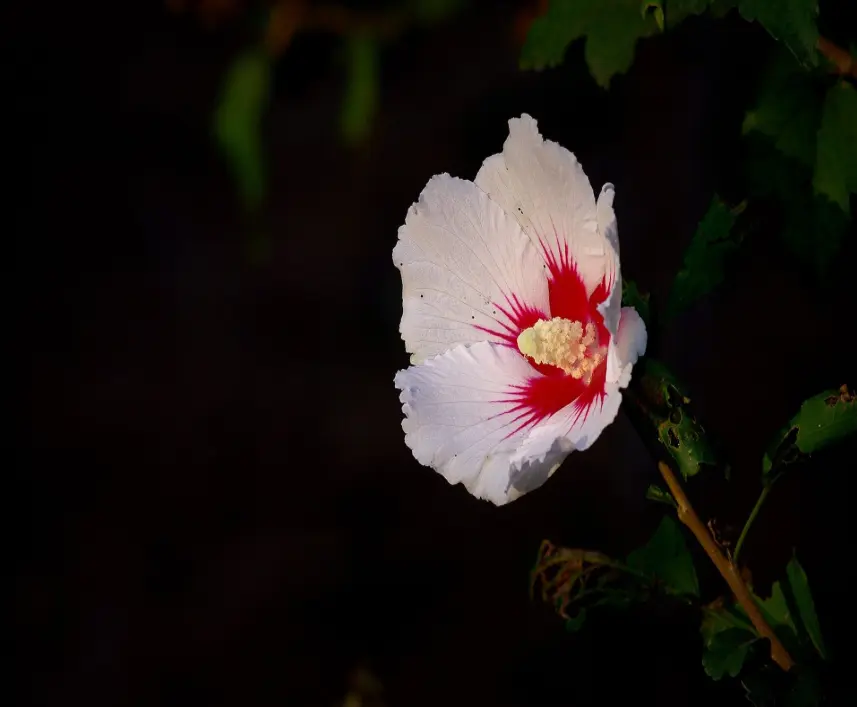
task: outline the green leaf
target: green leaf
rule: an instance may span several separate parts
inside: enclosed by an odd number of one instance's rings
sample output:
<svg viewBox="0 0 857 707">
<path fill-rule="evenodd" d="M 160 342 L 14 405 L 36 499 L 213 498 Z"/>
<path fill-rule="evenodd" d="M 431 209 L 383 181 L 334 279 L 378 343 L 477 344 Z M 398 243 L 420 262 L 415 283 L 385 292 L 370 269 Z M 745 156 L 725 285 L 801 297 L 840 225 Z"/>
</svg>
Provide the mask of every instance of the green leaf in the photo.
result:
<svg viewBox="0 0 857 707">
<path fill-rule="evenodd" d="M 717 287 L 724 279 L 726 258 L 737 249 L 739 244 L 739 237 L 733 233 L 733 227 L 739 210 L 732 210 L 715 196 L 707 212 L 701 221 L 685 253 L 683 266 L 676 275 L 671 290 L 668 307 L 669 316 L 674 316 L 691 304 Z"/>
<path fill-rule="evenodd" d="M 655 533 L 645 545 L 629 554 L 626 563 L 629 567 L 663 583 L 666 590 L 669 594 L 699 596 L 699 587 L 696 572 L 679 525 L 670 516 L 665 516 Z"/>
<path fill-rule="evenodd" d="M 782 42 L 804 66 L 815 66 L 819 63 L 816 48 L 818 37 L 816 21 L 818 13 L 818 0 L 738 0 L 738 8 L 741 15 L 748 21 L 757 21 L 776 39 Z"/>
<path fill-rule="evenodd" d="M 711 0 L 668 0 L 666 8 L 666 26 L 673 27 L 685 19 L 690 16 L 702 14 L 711 5 Z"/>
<path fill-rule="evenodd" d="M 781 585 L 779 581 L 773 583 L 770 598 L 762 600 L 757 598 L 757 602 L 767 622 L 774 628 L 778 626 L 787 626 L 792 632 L 796 633 L 796 630 L 789 606 Z"/>
<path fill-rule="evenodd" d="M 666 504 L 673 508 L 677 508 L 677 503 L 671 494 L 666 490 L 656 485 L 653 484 L 648 487 L 645 495 L 647 499 Z"/>
<path fill-rule="evenodd" d="M 727 675 L 734 678 L 739 674 L 750 649 L 758 639 L 753 633 L 739 628 L 730 628 L 714 634 L 705 644 L 702 661 L 706 673 L 714 680 L 718 680 Z"/>
<path fill-rule="evenodd" d="M 857 192 L 857 89 L 843 81 L 833 86 L 827 91 L 821 119 L 821 126 L 818 131 L 818 145 L 813 183 L 816 192 L 828 197 L 840 207 L 846 214 L 850 214 L 849 194 Z"/>
<path fill-rule="evenodd" d="M 725 605 L 720 601 L 703 608 L 703 618 L 700 629 L 703 640 L 703 650 L 702 663 L 707 674 L 715 680 L 720 680 L 725 674 L 735 678 L 740 672 L 750 650 L 759 638 L 752 624 L 744 612 L 736 605 Z"/>
<path fill-rule="evenodd" d="M 227 71 L 220 98 L 214 116 L 214 133 L 218 144 L 229 162 L 246 206 L 252 210 L 261 204 L 265 190 L 265 178 L 262 153 L 261 120 L 269 98 L 271 79 L 270 61 L 262 50 L 251 50 L 238 57 Z"/>
<path fill-rule="evenodd" d="M 850 225 L 848 217 L 839 206 L 821 196 L 813 197 L 810 193 L 796 195 L 795 200 L 786 205 L 781 237 L 786 247 L 800 260 L 813 268 L 817 277 L 823 279 L 827 277 L 841 247 L 842 240 L 849 231 Z"/>
<path fill-rule="evenodd" d="M 346 40 L 347 82 L 341 116 L 341 130 L 346 141 L 353 144 L 364 140 L 371 130 L 372 122 L 378 108 L 379 96 L 379 59 L 377 42 L 370 37 L 362 35 L 352 35 Z"/>
<path fill-rule="evenodd" d="M 821 117 L 821 103 L 813 78 L 798 65 L 793 56 L 784 51 L 778 51 L 762 77 L 756 106 L 746 114 L 743 125 L 744 135 L 755 131 L 769 138 L 778 150 L 808 166 L 814 166 L 816 159 L 816 135 Z"/>
<path fill-rule="evenodd" d="M 622 305 L 633 307 L 641 317 L 648 329 L 651 320 L 650 315 L 650 297 L 649 293 L 644 293 L 640 291 L 636 283 L 630 280 L 623 280 L 622 301 Z"/>
<path fill-rule="evenodd" d="M 641 430 L 641 435 L 646 441 L 651 431 L 676 465 L 685 480 L 698 474 L 706 465 L 717 466 L 717 457 L 704 429 L 689 408 L 690 399 L 683 391 L 683 387 L 662 363 L 647 356 L 637 366 L 631 387 L 627 389 L 627 396 L 632 405 L 628 409 L 634 422 Z"/>
<path fill-rule="evenodd" d="M 812 195 L 811 170 L 776 149 L 771 141 L 754 132 L 748 138 L 749 156 L 745 163 L 748 192 L 756 197 L 775 199 L 779 204 L 782 215 L 780 236 L 786 247 L 799 261 L 812 269 L 822 282 L 834 260 L 844 236 L 848 231 L 849 219 L 839 207 L 825 197 Z"/>
<path fill-rule="evenodd" d="M 742 673 L 742 669 L 750 652 L 756 650 L 755 646 L 767 646 L 767 641 L 761 641 L 760 637 L 741 606 L 736 603 L 725 604 L 720 600 L 704 608 L 701 629 L 704 644 L 703 663 L 708 674 L 716 680 L 728 674 L 734 677 L 741 673 L 741 680 L 752 704 L 766 707 L 781 704 L 791 707 L 808 707 L 816 704 L 821 693 L 817 674 L 808 666 L 802 663 L 804 640 L 808 635 L 820 655 L 824 656 L 820 630 L 805 575 L 795 558 L 788 565 L 786 582 L 775 582 L 768 600 L 753 596 L 764 618 L 799 664 L 786 674 L 768 661 L 758 663 Z M 797 614 L 806 630 L 800 635 L 796 627 L 792 606 L 797 606 Z"/>
<path fill-rule="evenodd" d="M 782 471 L 784 467 L 835 443 L 857 432 L 857 397 L 844 385 L 838 390 L 829 390 L 807 399 L 802 405 L 799 411 L 791 420 L 788 426 L 779 433 L 763 458 L 762 466 L 765 483 L 773 483 Z"/>
<path fill-rule="evenodd" d="M 797 560 L 794 556 L 786 568 L 788 584 L 796 605 L 800 619 L 813 645 L 820 656 L 825 660 L 827 656 L 822 636 L 821 629 L 810 590 L 807 575 Z"/>
<path fill-rule="evenodd" d="M 745 117 L 744 132 L 748 137 L 749 156 L 746 162 L 749 192 L 757 196 L 772 197 L 780 202 L 783 217 L 781 236 L 788 249 L 803 263 L 809 264 L 823 282 L 849 228 L 848 209 L 849 190 L 857 183 L 854 173 L 857 158 L 854 154 L 857 137 L 850 120 L 849 98 L 854 96 L 853 88 L 840 92 L 828 91 L 826 105 L 822 105 L 823 94 L 818 91 L 819 82 L 800 68 L 791 56 L 781 50 L 764 73 L 757 105 Z"/>
<path fill-rule="evenodd" d="M 790 651 L 799 650 L 810 642 L 821 658 L 826 658 L 827 654 L 805 571 L 794 556 L 786 569 L 785 581 L 774 581 L 770 597 L 764 599 L 752 594 L 764 618 Z M 755 629 L 741 606 L 736 603 L 727 606 L 721 605 L 716 608 L 706 607 L 701 631 L 705 637 L 730 628 L 739 628 L 756 633 Z"/>
<path fill-rule="evenodd" d="M 568 46 L 577 39 L 586 37 L 584 54 L 591 73 L 599 85 L 607 89 L 614 74 L 627 72 L 633 62 L 635 47 L 638 39 L 654 35 L 660 30 L 652 13 L 641 13 L 641 0 L 551 0 L 547 13 L 532 23 L 520 59 L 521 69 L 541 69 L 561 64 Z"/>
<path fill-rule="evenodd" d="M 641 9 L 641 15 L 645 20 L 650 15 L 654 17 L 656 23 L 660 31 L 664 31 L 665 20 L 662 0 L 642 0 Z"/>
</svg>

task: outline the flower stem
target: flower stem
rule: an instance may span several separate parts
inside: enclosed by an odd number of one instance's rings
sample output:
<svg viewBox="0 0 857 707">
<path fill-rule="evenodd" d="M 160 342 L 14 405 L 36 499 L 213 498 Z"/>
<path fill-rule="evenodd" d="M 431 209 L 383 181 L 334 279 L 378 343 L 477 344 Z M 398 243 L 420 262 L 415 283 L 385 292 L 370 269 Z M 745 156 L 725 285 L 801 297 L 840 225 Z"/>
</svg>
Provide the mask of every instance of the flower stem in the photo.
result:
<svg viewBox="0 0 857 707">
<path fill-rule="evenodd" d="M 772 486 L 771 484 L 765 484 L 757 501 L 746 521 L 741 532 L 736 544 L 732 559 L 733 563 L 737 565 L 739 555 L 749 531 L 768 495 Z"/>
<path fill-rule="evenodd" d="M 692 532 L 730 588 L 760 636 L 768 639 L 771 644 L 771 659 L 786 672 L 794 666 L 794 661 L 763 616 L 734 563 L 727 559 L 706 527 L 695 512 L 671 468 L 666 464 L 660 461 L 659 469 L 677 503 L 679 520 Z"/>
</svg>

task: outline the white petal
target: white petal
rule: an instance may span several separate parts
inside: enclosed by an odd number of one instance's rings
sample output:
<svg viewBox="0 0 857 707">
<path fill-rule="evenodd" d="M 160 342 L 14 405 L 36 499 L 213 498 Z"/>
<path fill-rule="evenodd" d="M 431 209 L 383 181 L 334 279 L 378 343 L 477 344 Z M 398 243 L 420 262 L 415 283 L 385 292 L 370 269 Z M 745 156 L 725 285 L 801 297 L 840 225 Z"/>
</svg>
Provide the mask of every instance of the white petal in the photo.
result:
<svg viewBox="0 0 857 707">
<path fill-rule="evenodd" d="M 521 414 L 510 397 L 510 386 L 523 384 L 534 375 L 539 375 L 516 350 L 485 341 L 468 346 L 461 345 L 395 375 L 395 385 L 402 391 L 400 397 L 405 415 L 403 423 L 407 443 L 419 462 L 438 471 L 452 484 L 461 483 L 474 495 L 501 505 L 517 497 L 509 489 L 510 459 L 528 434 L 527 428 L 521 428 Z"/>
<path fill-rule="evenodd" d="M 588 449 L 617 415 L 622 396 L 616 383 L 607 383 L 603 397 L 597 398 L 589 407 L 582 409 L 574 403 L 559 411 L 548 420 L 535 426 L 511 459 L 512 469 L 510 476 L 513 489 L 525 493 L 542 485 L 572 451 L 582 451 Z"/>
<path fill-rule="evenodd" d="M 598 232 L 606 242 L 605 253 L 606 272 L 609 291 L 608 296 L 598 309 L 604 317 L 605 325 L 611 335 L 611 339 L 615 338 L 618 329 L 621 306 L 621 279 L 617 220 L 612 206 L 615 192 L 612 184 L 608 183 L 603 186 L 597 202 L 597 224 Z"/>
<path fill-rule="evenodd" d="M 633 365 L 645 352 L 647 344 L 647 332 L 645 324 L 637 311 L 631 307 L 622 307 L 617 335 L 611 339 L 611 343 L 608 352 L 608 365 L 607 376 L 609 382 L 613 378 L 620 387 L 626 387 L 629 383 Z"/>
<path fill-rule="evenodd" d="M 542 258 L 514 218 L 507 214 L 473 183 L 444 174 L 432 178 L 408 213 L 405 224 L 399 229 L 399 240 L 393 252 L 394 262 L 401 271 L 403 283 L 403 314 L 400 331 L 415 364 L 460 344 L 480 341 L 513 342 L 522 328 L 516 324 L 517 313 L 529 309 L 549 313 L 547 279 Z"/>
<path fill-rule="evenodd" d="M 474 182 L 509 213 L 514 214 L 530 238 L 558 263 L 562 263 L 566 245 L 590 295 L 606 275 L 610 283 L 618 281 L 618 243 L 614 234 L 600 228 L 603 210 L 606 225 L 612 217 L 612 185 L 608 185 L 610 194 L 602 209 L 601 198 L 597 208 L 591 185 L 581 166 L 573 154 L 555 142 L 544 140 L 538 130 L 536 121 L 527 114 L 509 121 L 510 131 L 502 152 L 486 159 Z"/>
</svg>

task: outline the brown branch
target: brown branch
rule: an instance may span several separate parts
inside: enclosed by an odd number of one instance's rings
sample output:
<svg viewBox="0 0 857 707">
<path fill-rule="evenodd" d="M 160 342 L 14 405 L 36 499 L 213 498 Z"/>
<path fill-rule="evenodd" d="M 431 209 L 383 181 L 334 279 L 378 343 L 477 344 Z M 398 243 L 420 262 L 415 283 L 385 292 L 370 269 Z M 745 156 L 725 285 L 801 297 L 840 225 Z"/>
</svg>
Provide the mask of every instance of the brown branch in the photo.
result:
<svg viewBox="0 0 857 707">
<path fill-rule="evenodd" d="M 817 44 L 817 49 L 836 69 L 836 73 L 843 76 L 850 76 L 857 79 L 857 62 L 850 53 L 823 37 L 819 37 Z"/>
<path fill-rule="evenodd" d="M 706 527 L 698 517 L 672 470 L 667 464 L 660 462 L 659 469 L 678 505 L 678 519 L 690 529 L 727 583 L 759 634 L 771 642 L 771 659 L 786 672 L 794 666 L 794 661 L 763 616 L 734 563 L 727 559 Z"/>
</svg>

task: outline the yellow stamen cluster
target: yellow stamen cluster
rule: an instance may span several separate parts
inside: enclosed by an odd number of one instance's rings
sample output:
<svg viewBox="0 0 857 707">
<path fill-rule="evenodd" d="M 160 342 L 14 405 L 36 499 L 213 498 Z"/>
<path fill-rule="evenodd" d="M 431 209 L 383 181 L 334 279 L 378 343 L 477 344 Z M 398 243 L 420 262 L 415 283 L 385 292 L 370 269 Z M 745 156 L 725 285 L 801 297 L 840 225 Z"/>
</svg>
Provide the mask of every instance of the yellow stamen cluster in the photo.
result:
<svg viewBox="0 0 857 707">
<path fill-rule="evenodd" d="M 604 352 L 597 347 L 597 334 L 595 326 L 591 322 L 584 325 L 580 322 L 557 317 L 549 320 L 539 320 L 531 327 L 525 330 L 518 336 L 517 344 L 520 351 L 533 359 L 536 363 L 556 366 L 576 379 L 583 379 L 588 385 L 594 371 L 604 358 Z"/>
</svg>

